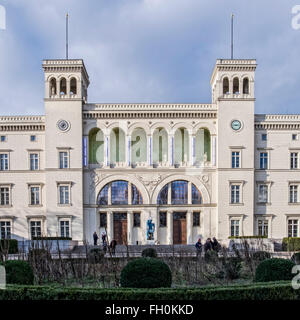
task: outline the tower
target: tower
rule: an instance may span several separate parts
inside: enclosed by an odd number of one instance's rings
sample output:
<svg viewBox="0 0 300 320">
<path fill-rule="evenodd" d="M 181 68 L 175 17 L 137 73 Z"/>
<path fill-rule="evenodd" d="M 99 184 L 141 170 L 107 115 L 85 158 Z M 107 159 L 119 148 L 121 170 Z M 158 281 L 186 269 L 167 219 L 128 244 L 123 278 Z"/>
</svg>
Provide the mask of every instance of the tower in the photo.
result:
<svg viewBox="0 0 300 320">
<path fill-rule="evenodd" d="M 217 105 L 218 113 L 217 128 L 218 132 L 217 151 L 217 173 L 218 181 L 217 185 L 218 209 L 218 237 L 224 239 L 233 232 L 238 232 L 240 236 L 244 235 L 248 236 L 253 235 L 254 229 L 254 175 L 255 171 L 254 164 L 254 111 L 255 103 L 254 82 L 256 66 L 256 60 L 225 60 L 219 59 L 216 63 L 211 79 L 212 95 L 213 103 Z"/>
<path fill-rule="evenodd" d="M 57 227 L 62 219 L 69 222 L 71 233 L 76 234 L 76 240 L 83 240 L 83 171 L 82 156 L 82 106 L 87 100 L 87 89 L 89 85 L 89 78 L 83 60 L 44 60 L 43 65 L 45 80 L 45 110 L 46 118 L 45 141 L 45 164 L 46 202 L 47 235 L 56 236 L 57 231 Z"/>
</svg>

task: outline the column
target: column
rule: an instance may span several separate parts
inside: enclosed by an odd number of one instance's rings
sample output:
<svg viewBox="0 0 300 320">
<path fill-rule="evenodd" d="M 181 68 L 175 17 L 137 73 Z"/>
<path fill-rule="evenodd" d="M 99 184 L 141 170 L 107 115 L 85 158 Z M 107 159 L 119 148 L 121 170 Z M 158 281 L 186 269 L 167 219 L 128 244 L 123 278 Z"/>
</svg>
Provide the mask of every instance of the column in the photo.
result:
<svg viewBox="0 0 300 320">
<path fill-rule="evenodd" d="M 189 138 L 188 142 L 189 140 L 188 160 L 188 166 L 193 166 L 194 163 L 193 158 L 193 137 L 192 132 L 189 132 Z"/>
<path fill-rule="evenodd" d="M 147 145 L 147 163 L 150 167 L 152 165 L 153 161 L 153 152 L 152 137 L 153 136 L 149 135 L 147 137 L 148 144 Z"/>
<path fill-rule="evenodd" d="M 205 165 L 204 163 L 204 159 L 205 147 L 204 149 L 205 144 L 204 129 L 200 129 L 200 147 L 199 145 L 200 153 L 200 162 L 201 166 L 205 167 L 203 166 Z"/>
<path fill-rule="evenodd" d="M 168 137 L 168 160 L 170 165 L 174 165 L 174 135 L 169 134 Z"/>
<path fill-rule="evenodd" d="M 132 245 L 133 243 L 132 244 L 133 237 L 132 233 L 133 229 L 133 213 L 132 211 L 128 211 L 127 214 L 127 239 L 128 245 Z"/>
<path fill-rule="evenodd" d="M 187 235 L 187 244 L 193 244 L 193 212 L 189 210 L 188 212 L 187 210 L 186 219 Z"/>
<path fill-rule="evenodd" d="M 131 136 L 128 135 L 126 141 L 127 141 L 126 154 L 126 163 L 129 167 L 131 164 Z"/>
<path fill-rule="evenodd" d="M 105 135 L 104 138 L 104 164 L 105 166 L 109 166 L 110 162 L 109 147 L 110 142 L 110 138 L 109 135 Z"/>
<path fill-rule="evenodd" d="M 109 183 L 108 188 L 108 205 L 111 206 L 112 204 L 111 189 L 111 183 Z"/>
<path fill-rule="evenodd" d="M 132 205 L 132 185 L 129 181 L 128 184 L 128 205 Z"/>
<path fill-rule="evenodd" d="M 195 150 L 196 146 L 195 144 L 196 140 L 195 142 L 196 138 L 194 133 L 192 136 L 192 165 L 194 166 L 196 162 L 196 148 Z"/>
<path fill-rule="evenodd" d="M 172 243 L 173 245 L 173 212 L 169 210 L 167 212 L 167 244 L 171 245 Z"/>
<path fill-rule="evenodd" d="M 191 205 L 192 203 L 192 183 L 190 182 L 188 182 L 188 191 L 187 189 L 188 193 L 188 205 Z"/>
<path fill-rule="evenodd" d="M 70 97 L 70 90 L 71 92 L 70 85 L 70 80 L 66 80 L 66 96 L 69 97 Z"/>
<path fill-rule="evenodd" d="M 216 135 L 212 135 L 211 138 L 211 158 L 212 166 L 216 166 Z"/>
<path fill-rule="evenodd" d="M 153 222 L 155 223 L 155 227 L 154 236 L 155 244 L 158 244 L 160 242 L 158 230 L 159 230 L 159 213 L 158 209 L 153 209 L 151 214 Z"/>
<path fill-rule="evenodd" d="M 172 186 L 170 182 L 168 185 L 168 199 L 167 204 L 170 205 L 172 204 Z"/>
<path fill-rule="evenodd" d="M 109 211 L 107 213 L 107 239 L 108 243 L 110 243 L 114 237 L 113 230 L 113 212 Z"/>
</svg>

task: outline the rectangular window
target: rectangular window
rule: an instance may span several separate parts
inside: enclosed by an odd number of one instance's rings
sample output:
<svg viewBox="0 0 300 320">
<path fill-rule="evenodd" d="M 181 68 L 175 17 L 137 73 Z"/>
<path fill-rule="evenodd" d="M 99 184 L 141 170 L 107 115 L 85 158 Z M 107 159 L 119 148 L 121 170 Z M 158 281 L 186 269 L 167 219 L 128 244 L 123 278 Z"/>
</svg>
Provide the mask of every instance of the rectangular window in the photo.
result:
<svg viewBox="0 0 300 320">
<path fill-rule="evenodd" d="M 0 224 L 0 229 L 1 227 L 0 233 L 1 239 L 10 239 L 11 237 L 11 222 L 9 221 L 1 221 Z"/>
<path fill-rule="evenodd" d="M 268 153 L 266 152 L 261 152 L 260 155 L 260 169 L 268 169 Z"/>
<path fill-rule="evenodd" d="M 0 139 L 1 142 L 6 142 L 6 136 L 1 136 Z"/>
<path fill-rule="evenodd" d="M 30 154 L 30 170 L 39 170 L 39 155 L 37 154 Z"/>
<path fill-rule="evenodd" d="M 258 236 L 264 236 L 268 237 L 268 220 L 258 220 Z"/>
<path fill-rule="evenodd" d="M 30 137 L 30 141 L 33 142 L 37 141 L 36 140 L 36 136 L 35 135 L 31 135 Z"/>
<path fill-rule="evenodd" d="M 288 237 L 296 237 L 300 236 L 298 234 L 298 219 L 291 219 L 289 220 L 288 221 Z"/>
<path fill-rule="evenodd" d="M 289 188 L 289 202 L 292 203 L 297 203 L 298 201 L 298 186 L 296 185 L 290 185 Z"/>
<path fill-rule="evenodd" d="M 133 216 L 134 220 L 134 227 L 140 227 L 140 223 L 141 225 L 140 220 L 140 213 L 136 213 L 132 214 L 135 216 Z"/>
<path fill-rule="evenodd" d="M 31 221 L 30 224 L 30 230 L 31 238 L 36 237 L 41 237 L 41 221 Z"/>
<path fill-rule="evenodd" d="M 193 212 L 193 226 L 195 227 L 200 226 L 200 212 Z"/>
<path fill-rule="evenodd" d="M 261 203 L 267 203 L 268 201 L 268 186 L 266 185 L 259 185 L 258 188 L 258 202 Z"/>
<path fill-rule="evenodd" d="M 10 205 L 10 191 L 8 187 L 0 187 L 0 205 L 2 206 L 6 206 Z"/>
<path fill-rule="evenodd" d="M 1 171 L 5 171 L 8 170 L 8 154 L 0 154 L 0 169 Z"/>
<path fill-rule="evenodd" d="M 69 238 L 70 236 L 70 222 L 67 220 L 61 220 L 60 223 L 60 236 L 63 237 Z"/>
<path fill-rule="evenodd" d="M 262 134 L 261 137 L 262 141 L 267 141 L 267 134 Z"/>
<path fill-rule="evenodd" d="M 239 236 L 240 226 L 240 220 L 231 220 L 231 236 L 235 236 L 233 237 Z"/>
<path fill-rule="evenodd" d="M 231 185 L 231 203 L 240 203 L 240 185 Z"/>
<path fill-rule="evenodd" d="M 69 190 L 69 186 L 59 186 L 59 204 L 65 205 L 70 204 Z"/>
<path fill-rule="evenodd" d="M 240 168 L 240 152 L 238 151 L 233 151 L 232 154 L 232 168 Z"/>
<path fill-rule="evenodd" d="M 167 225 L 167 219 L 166 214 L 168 213 L 164 212 L 160 212 L 159 214 L 160 222 L 160 227 L 166 227 Z"/>
<path fill-rule="evenodd" d="M 296 134 L 292 134 L 292 139 L 293 141 L 298 140 L 298 135 Z"/>
<path fill-rule="evenodd" d="M 59 167 L 60 169 L 64 169 L 69 168 L 69 159 L 68 152 L 59 152 Z"/>
<path fill-rule="evenodd" d="M 297 169 L 298 167 L 298 153 L 296 152 L 292 152 L 290 155 L 290 168 L 293 169 Z"/>
<path fill-rule="evenodd" d="M 100 227 L 103 228 L 107 228 L 107 213 L 100 213 Z"/>
<path fill-rule="evenodd" d="M 30 205 L 40 205 L 40 187 L 30 187 Z"/>
</svg>

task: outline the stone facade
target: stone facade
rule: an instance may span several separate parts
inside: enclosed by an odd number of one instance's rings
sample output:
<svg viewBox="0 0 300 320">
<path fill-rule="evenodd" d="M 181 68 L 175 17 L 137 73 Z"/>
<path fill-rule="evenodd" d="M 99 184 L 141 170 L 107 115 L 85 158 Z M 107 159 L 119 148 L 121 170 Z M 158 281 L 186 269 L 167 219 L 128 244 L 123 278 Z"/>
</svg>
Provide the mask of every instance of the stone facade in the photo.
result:
<svg viewBox="0 0 300 320">
<path fill-rule="evenodd" d="M 43 65 L 45 77 L 45 116 L 0 116 L 0 155 L 1 159 L 0 186 L 1 197 L 0 208 L 1 237 L 10 236 L 20 240 L 42 235 L 71 237 L 75 240 L 92 242 L 92 232 L 107 233 L 108 239 L 130 244 L 164 244 L 183 243 L 192 244 L 199 238 L 215 237 L 225 241 L 231 235 L 247 236 L 265 235 L 269 238 L 281 238 L 287 236 L 299 236 L 299 189 L 300 115 L 254 115 L 255 101 L 254 85 L 256 60 L 217 60 L 211 79 L 212 104 L 89 104 L 87 97 L 89 79 L 83 60 L 44 60 Z M 147 222 L 150 217 L 155 225 L 153 237 L 147 238 Z"/>
</svg>

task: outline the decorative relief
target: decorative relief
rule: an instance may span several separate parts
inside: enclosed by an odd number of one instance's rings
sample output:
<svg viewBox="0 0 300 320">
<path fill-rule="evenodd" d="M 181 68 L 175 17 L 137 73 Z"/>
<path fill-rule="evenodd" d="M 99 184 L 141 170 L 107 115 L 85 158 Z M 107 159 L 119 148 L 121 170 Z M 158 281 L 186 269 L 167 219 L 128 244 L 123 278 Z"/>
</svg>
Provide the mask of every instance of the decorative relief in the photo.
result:
<svg viewBox="0 0 300 320">
<path fill-rule="evenodd" d="M 136 178 L 143 183 L 148 190 L 150 194 L 152 193 L 155 188 L 165 177 L 164 175 L 159 174 L 155 176 L 149 176 L 135 175 Z"/>
<path fill-rule="evenodd" d="M 95 190 L 98 185 L 102 180 L 108 176 L 107 174 L 98 174 L 94 171 L 90 172 L 90 190 Z"/>
</svg>

